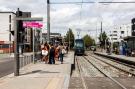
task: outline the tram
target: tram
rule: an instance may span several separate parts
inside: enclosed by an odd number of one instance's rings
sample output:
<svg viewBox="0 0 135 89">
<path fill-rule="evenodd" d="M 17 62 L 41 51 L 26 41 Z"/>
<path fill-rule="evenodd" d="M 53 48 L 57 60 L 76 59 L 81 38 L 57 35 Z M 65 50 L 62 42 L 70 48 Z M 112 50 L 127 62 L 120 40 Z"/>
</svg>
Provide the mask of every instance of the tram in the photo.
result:
<svg viewBox="0 0 135 89">
<path fill-rule="evenodd" d="M 85 47 L 83 39 L 76 39 L 74 43 L 74 47 L 75 55 L 84 55 L 85 51 Z"/>
</svg>

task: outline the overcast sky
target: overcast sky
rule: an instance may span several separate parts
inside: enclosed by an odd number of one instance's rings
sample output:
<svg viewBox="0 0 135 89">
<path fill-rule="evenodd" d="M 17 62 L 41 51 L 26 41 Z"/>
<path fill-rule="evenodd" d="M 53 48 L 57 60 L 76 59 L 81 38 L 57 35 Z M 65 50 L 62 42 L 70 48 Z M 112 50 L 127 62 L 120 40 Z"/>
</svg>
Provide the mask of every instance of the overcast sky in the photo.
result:
<svg viewBox="0 0 135 89">
<path fill-rule="evenodd" d="M 103 4 L 96 3 L 92 4 L 81 4 L 83 5 L 79 4 L 65 5 L 60 4 L 54 5 L 56 4 L 51 4 L 51 32 L 59 32 L 63 34 L 61 35 L 65 35 L 68 29 L 68 28 L 72 28 L 75 35 L 77 36 L 77 30 L 79 29 L 84 30 L 80 32 L 80 37 L 81 37 L 85 34 L 90 34 L 93 36 L 95 36 L 96 30 L 97 28 L 99 33 L 100 31 L 100 23 L 102 20 L 103 24 L 103 30 L 109 30 L 115 26 L 118 26 L 123 24 L 127 24 L 131 23 L 131 19 L 135 17 L 135 3 L 133 4 Z M 46 0 L 0 0 L 0 11 L 12 11 L 14 12 L 18 9 L 16 8 L 20 8 L 20 10 L 25 11 L 32 12 L 32 16 L 37 17 L 44 17 L 44 24 L 45 28 L 43 29 L 46 29 L 46 22 L 47 18 L 46 9 L 47 7 Z M 55 0 L 50 0 L 50 2 L 82 2 L 82 0 Z M 135 1 L 135 0 L 83 0 L 84 1 L 92 1 L 96 2 L 103 1 Z"/>
</svg>

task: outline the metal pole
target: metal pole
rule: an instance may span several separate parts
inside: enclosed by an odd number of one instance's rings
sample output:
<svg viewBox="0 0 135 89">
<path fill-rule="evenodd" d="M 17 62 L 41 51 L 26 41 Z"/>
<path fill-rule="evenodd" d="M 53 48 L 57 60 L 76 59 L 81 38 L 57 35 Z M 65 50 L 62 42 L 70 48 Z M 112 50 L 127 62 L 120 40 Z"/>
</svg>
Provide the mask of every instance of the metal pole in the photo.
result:
<svg viewBox="0 0 135 89">
<path fill-rule="evenodd" d="M 33 29 L 33 63 L 35 63 L 35 59 L 34 61 L 35 57 L 35 49 L 34 51 L 35 47 L 35 29 Z"/>
<path fill-rule="evenodd" d="M 103 41 L 102 34 L 102 21 L 101 24 L 101 41 Z"/>
<path fill-rule="evenodd" d="M 69 51 L 70 49 L 70 28 L 69 30 Z"/>
<path fill-rule="evenodd" d="M 51 1 L 47 0 L 47 41 L 50 42 L 50 2 Z"/>
<path fill-rule="evenodd" d="M 15 76 L 19 76 L 19 48 L 18 35 L 18 27 L 17 27 L 19 23 L 17 22 L 19 21 L 15 21 L 15 26 L 14 30 L 15 28 L 14 33 L 15 33 L 14 38 L 14 53 L 15 63 L 15 67 L 14 74 Z"/>
<path fill-rule="evenodd" d="M 102 20 L 101 22 L 101 44 L 103 40 L 102 33 Z M 101 53 L 103 51 L 102 44 L 101 45 Z"/>
<path fill-rule="evenodd" d="M 11 54 L 11 33 L 9 33 L 9 51 L 10 56 Z M 9 32 L 11 31 L 11 23 L 10 21 L 9 28 Z M 11 14 L 9 19 L 11 20 Z"/>
<path fill-rule="evenodd" d="M 105 42 L 105 51 L 106 49 L 106 44 L 107 40 L 106 42 L 107 38 L 106 37 Z"/>
<path fill-rule="evenodd" d="M 97 23 L 96 25 L 96 44 L 97 42 Z"/>
</svg>

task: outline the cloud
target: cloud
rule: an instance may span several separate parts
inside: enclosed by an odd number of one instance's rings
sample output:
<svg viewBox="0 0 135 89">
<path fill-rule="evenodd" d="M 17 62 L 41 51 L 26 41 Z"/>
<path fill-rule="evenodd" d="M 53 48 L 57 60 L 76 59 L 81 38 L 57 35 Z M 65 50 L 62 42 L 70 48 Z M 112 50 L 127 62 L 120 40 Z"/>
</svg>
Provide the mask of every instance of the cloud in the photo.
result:
<svg viewBox="0 0 135 89">
<path fill-rule="evenodd" d="M 78 8 L 78 7 L 74 5 L 73 7 L 73 5 L 71 6 L 72 5 L 64 6 L 62 4 L 62 6 L 57 9 L 57 8 L 55 10 L 51 11 L 51 18 L 53 22 L 57 21 L 55 22 L 64 21 L 70 19 L 73 15 L 77 14 L 80 10 L 80 8 Z M 51 7 L 53 8 L 57 7 L 55 5 L 55 7 Z"/>
<path fill-rule="evenodd" d="M 11 9 L 3 6 L 0 6 L 0 11 L 11 11 Z"/>
<path fill-rule="evenodd" d="M 102 20 L 104 29 L 107 29 L 112 27 L 115 25 L 128 24 L 132 21 L 130 20 L 135 17 L 135 13 L 134 8 L 135 8 L 135 4 L 102 4 L 97 3 L 93 4 L 83 4 L 81 9 L 81 5 L 80 4 L 66 5 L 57 5 L 51 4 L 51 31 L 54 32 L 61 32 L 63 35 L 68 29 L 69 28 L 73 28 L 74 32 L 77 33 L 76 30 L 78 28 L 85 30 L 92 30 L 98 28 L 100 28 L 100 23 Z M 45 29 L 46 29 L 47 15 L 47 5 L 46 0 L 0 0 L 0 11 L 14 11 L 14 13 L 17 9 L 18 8 L 23 11 L 31 11 L 33 17 L 39 17 L 43 16 L 44 18 Z M 51 2 L 81 2 L 82 0 L 51 0 Z M 93 0 L 83 0 L 85 1 L 119 1 L 117 2 L 124 1 L 135 1 L 133 0 Z M 88 33 L 84 31 L 84 33 L 82 34 L 84 34 Z"/>
</svg>

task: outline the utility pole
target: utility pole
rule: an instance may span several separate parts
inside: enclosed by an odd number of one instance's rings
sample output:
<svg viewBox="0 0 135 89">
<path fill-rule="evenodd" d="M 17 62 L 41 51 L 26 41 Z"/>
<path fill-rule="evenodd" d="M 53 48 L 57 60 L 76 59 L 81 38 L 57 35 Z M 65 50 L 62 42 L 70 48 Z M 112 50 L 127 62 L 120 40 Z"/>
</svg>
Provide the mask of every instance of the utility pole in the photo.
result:
<svg viewBox="0 0 135 89">
<path fill-rule="evenodd" d="M 50 2 L 51 1 L 47 0 L 47 41 L 50 42 Z"/>
<path fill-rule="evenodd" d="M 19 31 L 22 29 L 20 27 L 22 26 L 19 26 L 23 24 L 20 24 L 20 21 L 22 20 L 17 20 L 19 21 L 15 21 L 15 32 L 14 30 L 15 33 L 14 38 L 14 42 L 15 46 L 14 49 L 15 63 L 15 67 L 14 74 L 15 76 L 19 76 L 19 66 L 20 68 L 19 61 L 20 63 L 19 58 L 19 39 L 20 41 L 19 36 Z M 16 13 L 16 16 L 17 18 L 22 16 L 22 11 L 19 10 L 19 7 Z"/>
<path fill-rule="evenodd" d="M 101 41 L 103 41 L 102 32 L 102 21 L 101 24 Z"/>
<path fill-rule="evenodd" d="M 70 49 L 70 27 L 69 29 L 69 51 Z"/>
<path fill-rule="evenodd" d="M 103 41 L 102 32 L 102 20 L 101 23 L 101 53 L 103 50 L 102 45 Z"/>
<path fill-rule="evenodd" d="M 10 31 L 9 36 L 9 53 L 11 56 L 11 15 L 9 15 L 9 20 L 10 18 L 9 23 L 9 33 Z"/>
<path fill-rule="evenodd" d="M 33 28 L 33 63 L 35 63 L 35 30 L 37 29 Z"/>
<path fill-rule="evenodd" d="M 97 23 L 96 25 L 96 44 L 97 42 Z"/>
</svg>

